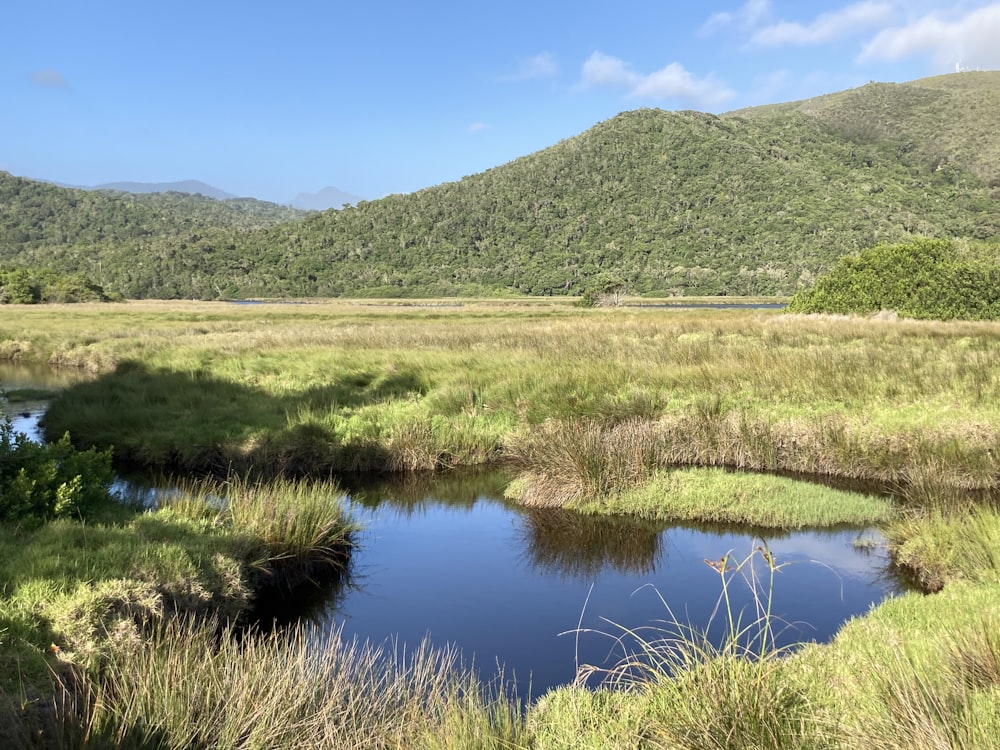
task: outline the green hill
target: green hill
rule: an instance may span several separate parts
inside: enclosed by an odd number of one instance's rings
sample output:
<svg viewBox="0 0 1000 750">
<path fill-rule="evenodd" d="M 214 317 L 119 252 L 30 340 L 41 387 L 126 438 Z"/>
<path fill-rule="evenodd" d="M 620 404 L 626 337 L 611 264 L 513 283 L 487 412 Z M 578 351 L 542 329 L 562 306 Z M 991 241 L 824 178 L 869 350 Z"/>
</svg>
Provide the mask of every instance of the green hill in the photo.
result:
<svg viewBox="0 0 1000 750">
<path fill-rule="evenodd" d="M 1000 72 L 976 71 L 939 76 L 902 84 L 873 83 L 859 88 L 803 101 L 741 110 L 730 115 L 752 118 L 766 118 L 775 114 L 795 112 L 805 115 L 856 141 L 869 142 L 892 140 L 915 148 L 931 169 L 958 168 L 971 171 L 993 187 L 1000 185 Z"/>
<path fill-rule="evenodd" d="M 84 276 L 108 290 L 132 297 L 164 297 L 191 296 L 191 274 L 201 273 L 191 265 L 191 257 L 204 256 L 197 265 L 209 268 L 214 246 L 233 248 L 244 233 L 304 216 L 306 212 L 250 198 L 222 200 L 176 192 L 137 194 L 115 191 L 65 188 L 0 173 L 0 266 L 19 266 Z"/>
<path fill-rule="evenodd" d="M 1000 219 L 1000 73 L 962 73 L 903 84 L 873 84 L 811 100 L 751 109 L 720 116 L 648 109 L 623 113 L 553 147 L 460 181 L 271 225 L 248 212 L 238 222 L 230 213 L 209 224 L 166 212 L 139 237 L 131 209 L 109 212 L 98 228 L 77 210 L 71 225 L 60 213 L 58 196 L 40 197 L 62 231 L 26 232 L 22 216 L 0 189 L 0 263 L 46 264 L 65 272 L 86 272 L 105 288 L 132 296 L 326 296 L 335 295 L 580 294 L 598 275 L 614 274 L 639 294 L 792 294 L 852 251 L 920 236 L 984 239 L 997 237 Z"/>
</svg>

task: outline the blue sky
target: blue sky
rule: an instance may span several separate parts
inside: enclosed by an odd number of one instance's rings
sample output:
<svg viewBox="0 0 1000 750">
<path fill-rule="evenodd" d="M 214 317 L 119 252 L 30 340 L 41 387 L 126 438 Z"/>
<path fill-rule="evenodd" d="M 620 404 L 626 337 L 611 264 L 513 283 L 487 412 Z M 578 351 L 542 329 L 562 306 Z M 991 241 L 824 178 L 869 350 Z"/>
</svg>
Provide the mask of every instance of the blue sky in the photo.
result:
<svg viewBox="0 0 1000 750">
<path fill-rule="evenodd" d="M 646 107 L 722 112 L 751 105 L 805 98 L 861 85 L 871 80 L 900 82 L 961 69 L 1000 69 L 1000 2 L 889 0 L 790 2 L 782 0 L 710 0 L 703 2 L 505 0 L 497 3 L 285 0 L 281 3 L 176 0 L 168 3 L 44 0 L 8 0 L 0 11 L 0 169 L 25 177 L 84 185 L 123 180 L 154 182 L 198 179 L 235 194 L 287 203 L 298 193 L 333 185 L 368 199 L 417 190 L 488 169 L 571 137 L 624 110 Z"/>
</svg>

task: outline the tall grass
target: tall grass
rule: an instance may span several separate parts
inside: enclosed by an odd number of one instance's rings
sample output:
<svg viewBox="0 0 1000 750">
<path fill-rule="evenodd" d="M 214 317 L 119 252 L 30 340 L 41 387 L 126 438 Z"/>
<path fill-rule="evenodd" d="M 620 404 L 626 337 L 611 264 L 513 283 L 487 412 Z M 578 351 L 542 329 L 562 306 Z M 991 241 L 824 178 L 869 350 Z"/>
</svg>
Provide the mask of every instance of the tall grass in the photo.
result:
<svg viewBox="0 0 1000 750">
<path fill-rule="evenodd" d="M 939 508 L 913 511 L 885 529 L 896 563 L 913 572 L 925 589 L 938 591 L 950 581 L 962 580 L 978 583 L 1000 582 L 1000 514 L 987 506 L 974 506 L 961 510 L 943 511 Z"/>
<path fill-rule="evenodd" d="M 890 660 L 873 677 L 881 702 L 864 731 L 853 738 L 856 743 L 877 750 L 902 750 L 912 748 L 991 748 L 1000 744 L 1000 669 L 1000 640 L 993 625 L 985 622 L 975 624 L 973 616 L 973 627 L 964 630 L 949 644 L 942 667 L 932 675 L 903 650 L 896 659 Z"/>
<path fill-rule="evenodd" d="M 545 421 L 607 423 L 607 431 L 636 418 L 662 435 L 663 462 L 821 473 L 900 482 L 933 457 L 945 459 L 962 487 L 995 485 L 1000 441 L 1000 326 L 989 323 L 943 323 L 750 313 L 630 310 L 586 311 L 547 305 L 472 305 L 451 311 L 340 303 L 246 309 L 205 304 L 142 303 L 105 311 L 84 305 L 69 322 L 45 310 L 19 310 L 0 324 L 0 340 L 19 341 L 18 356 L 46 360 L 61 352 L 95 352 L 103 387 L 80 388 L 50 410 L 48 429 L 57 435 L 68 429 L 82 443 L 115 444 L 119 454 L 148 465 L 227 472 L 274 463 L 301 474 L 345 469 L 412 470 L 497 461 L 537 430 L 546 438 Z M 148 376 L 136 379 L 99 362 L 139 363 Z"/>
<path fill-rule="evenodd" d="M 454 649 L 433 649 L 425 643 L 410 651 L 388 644 L 374 645 L 333 635 L 320 644 L 301 626 L 281 634 L 241 636 L 190 622 L 176 621 L 167 624 L 152 642 L 139 648 L 116 648 L 111 654 L 106 668 L 98 678 L 88 681 L 77 708 L 79 739 L 91 746 L 186 748 L 336 748 L 367 749 L 417 747 L 508 748 L 521 746 L 524 732 L 520 706 L 506 693 L 502 681 L 492 687 L 483 685 Z"/>
<path fill-rule="evenodd" d="M 236 480 L 225 484 L 192 485 L 170 497 L 159 511 L 136 513 L 122 520 L 86 523 L 64 519 L 28 532 L 7 526 L 0 540 L 0 654 L 5 671 L 0 672 L 0 685 L 9 689 L 21 678 L 35 689 L 47 682 L 46 662 L 52 663 L 51 644 L 59 649 L 56 666 L 71 663 L 98 669 L 111 643 L 142 641 L 148 629 L 178 613 L 243 623 L 261 593 L 293 587 L 306 580 L 335 578 L 345 573 L 355 525 L 346 517 L 341 493 L 329 483 L 283 482 L 253 483 Z"/>
<path fill-rule="evenodd" d="M 206 520 L 215 526 L 227 528 L 236 534 L 245 557 L 255 569 L 287 579 L 303 577 L 325 568 L 343 572 L 357 525 L 345 517 L 342 491 L 331 482 L 301 480 L 271 481 L 254 480 L 234 476 L 225 481 L 204 481 L 190 484 L 163 500 L 163 508 L 170 513 L 195 521 Z"/>
</svg>

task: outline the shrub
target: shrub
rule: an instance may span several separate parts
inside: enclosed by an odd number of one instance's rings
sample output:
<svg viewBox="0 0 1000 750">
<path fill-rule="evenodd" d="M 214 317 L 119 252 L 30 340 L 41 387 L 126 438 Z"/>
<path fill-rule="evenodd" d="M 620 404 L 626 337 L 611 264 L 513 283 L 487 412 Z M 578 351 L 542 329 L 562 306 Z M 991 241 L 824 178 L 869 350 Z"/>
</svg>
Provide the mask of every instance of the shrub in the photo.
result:
<svg viewBox="0 0 1000 750">
<path fill-rule="evenodd" d="M 966 244 L 948 240 L 920 239 L 909 242 L 870 248 L 855 256 L 845 256 L 812 287 L 795 294 L 788 307 L 789 312 L 816 313 L 864 314 L 892 310 L 906 317 L 924 319 L 1000 319 L 1000 247 L 994 244 Z"/>
<path fill-rule="evenodd" d="M 71 445 L 68 433 L 55 443 L 47 444 L 36 443 L 22 433 L 15 433 L 9 418 L 0 423 L 0 522 L 35 522 L 63 516 L 84 515 L 108 498 L 108 493 L 113 477 L 111 465 L 111 451 L 78 451 Z"/>
</svg>

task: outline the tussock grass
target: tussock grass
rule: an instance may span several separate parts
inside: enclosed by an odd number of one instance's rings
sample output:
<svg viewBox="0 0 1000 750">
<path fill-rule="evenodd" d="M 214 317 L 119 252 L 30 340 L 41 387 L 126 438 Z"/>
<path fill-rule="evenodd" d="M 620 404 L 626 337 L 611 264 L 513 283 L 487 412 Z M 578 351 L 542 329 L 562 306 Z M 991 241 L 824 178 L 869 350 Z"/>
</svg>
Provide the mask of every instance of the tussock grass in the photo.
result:
<svg viewBox="0 0 1000 750">
<path fill-rule="evenodd" d="M 257 594 L 268 587 L 291 587 L 309 577 L 340 575 L 346 566 L 354 525 L 346 518 L 339 491 L 328 484 L 274 482 L 257 484 L 235 481 L 225 484 L 195 485 L 171 498 L 162 510 L 135 514 L 125 520 L 89 523 L 61 519 L 29 532 L 8 527 L 0 538 L 0 656 L 7 667 L 0 686 L 8 690 L 21 681 L 34 687 L 47 683 L 47 664 L 58 666 L 71 662 L 89 668 L 99 666 L 111 644 L 142 641 L 149 628 L 163 622 L 168 615 L 186 612 L 236 623 L 246 616 Z M 50 645 L 58 646 L 59 659 L 53 662 Z"/>
<path fill-rule="evenodd" d="M 76 675 L 77 684 L 62 694 L 62 701 L 42 709 L 71 741 L 66 746 L 137 748 L 323 748 L 366 749 L 413 747 L 444 748 L 523 748 L 524 728 L 519 704 L 508 695 L 502 680 L 493 687 L 483 685 L 454 649 L 434 649 L 423 643 L 410 652 L 392 645 L 343 640 L 334 632 L 320 648 L 314 636 L 299 626 L 280 634 L 239 636 L 204 623 L 176 620 L 164 625 L 147 644 L 115 644 L 99 676 Z M 12 711 L 13 727 L 29 725 L 32 716 Z"/>
<path fill-rule="evenodd" d="M 168 513 L 196 522 L 206 522 L 212 527 L 232 530 L 244 547 L 243 554 L 253 568 L 286 578 L 300 578 L 323 568 L 341 570 L 345 567 L 352 536 L 358 527 L 346 517 L 341 490 L 333 483 L 302 480 L 280 481 L 257 481 L 233 476 L 225 482 L 205 481 L 192 484 L 164 499 L 163 507 Z"/>
<path fill-rule="evenodd" d="M 898 564 L 912 571 L 926 589 L 939 590 L 949 581 L 962 580 L 980 583 L 1000 583 L 1000 517 L 995 510 L 979 506 L 960 511 L 943 512 L 939 509 L 912 513 L 887 528 L 886 533 L 894 557 Z"/>
<path fill-rule="evenodd" d="M 19 706 L 14 700 L 0 700 L 1 735 L 8 747 L 225 748 L 459 748 L 511 748 L 528 746 L 521 707 L 501 675 L 490 686 L 481 682 L 453 648 L 435 649 L 424 643 L 409 651 L 389 643 L 376 645 L 333 635 L 324 639 L 324 648 L 316 648 L 315 635 L 298 625 L 283 633 L 241 634 L 204 622 L 182 619 L 166 622 L 144 643 L 113 642 L 100 673 L 71 672 L 59 684 L 54 700 Z"/>
<path fill-rule="evenodd" d="M 888 600 L 867 616 L 848 623 L 829 646 L 813 646 L 798 654 L 791 665 L 808 684 L 815 701 L 817 721 L 834 737 L 833 747 L 918 748 L 994 748 L 999 746 L 997 703 L 998 693 L 993 669 L 997 656 L 996 633 L 1000 624 L 1000 591 L 995 584 L 972 585 L 955 581 L 933 596 L 912 594 Z"/>
<path fill-rule="evenodd" d="M 652 425 L 645 421 L 633 418 L 620 423 L 608 423 L 592 421 L 548 421 L 515 442 L 510 453 L 513 462 L 528 469 L 517 486 L 521 490 L 517 498 L 531 506 L 564 506 L 584 500 L 597 498 L 637 485 L 661 462 L 659 451 L 660 443 Z"/>
</svg>

